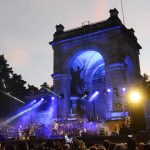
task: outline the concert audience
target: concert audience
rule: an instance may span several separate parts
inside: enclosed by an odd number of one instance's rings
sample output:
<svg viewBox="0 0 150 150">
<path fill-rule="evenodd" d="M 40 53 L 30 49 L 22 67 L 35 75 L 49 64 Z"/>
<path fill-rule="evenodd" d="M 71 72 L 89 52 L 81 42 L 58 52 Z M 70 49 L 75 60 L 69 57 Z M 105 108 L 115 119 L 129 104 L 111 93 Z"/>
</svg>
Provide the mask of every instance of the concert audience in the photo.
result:
<svg viewBox="0 0 150 150">
<path fill-rule="evenodd" d="M 8 134 L 9 132 L 5 132 L 4 133 L 2 128 L 0 128 L 0 150 L 150 150 L 150 138 L 146 138 L 149 139 L 148 143 L 144 143 L 141 141 L 137 141 L 128 130 L 125 130 L 126 128 L 120 132 L 120 135 L 116 134 L 117 133 L 111 134 L 111 139 L 104 140 L 103 136 L 104 137 L 108 135 L 106 134 L 105 129 L 105 122 L 98 122 L 76 121 L 55 121 L 51 124 L 50 128 L 44 128 L 46 127 L 42 124 L 35 125 L 33 124 L 29 125 L 31 126 L 24 127 L 20 127 L 18 131 L 16 132 L 11 132 L 9 133 L 17 133 L 15 134 Z M 119 140 L 115 143 L 110 141 L 114 139 L 116 138 Z M 101 136 L 102 137 L 100 141 L 97 140 L 99 140 L 99 136 Z M 8 138 L 13 137 L 11 140 Z M 8 131 L 5 129 L 4 127 L 4 131 Z M 121 136 L 123 136 L 122 140 Z M 124 140 L 124 143 L 120 143 L 123 142 Z M 126 138 L 123 137 L 125 136 Z"/>
<path fill-rule="evenodd" d="M 112 143 L 111 141 L 107 140 L 102 141 L 98 143 L 92 143 L 92 141 L 89 143 L 85 141 L 80 140 L 76 138 L 73 138 L 73 142 L 67 143 L 63 140 L 57 139 L 53 140 L 49 139 L 29 140 L 21 140 L 15 141 L 17 140 L 9 141 L 9 140 L 2 142 L 0 142 L 0 150 L 150 150 L 150 143 L 146 144 L 142 142 L 140 143 L 135 140 L 135 138 L 128 138 L 127 143 Z"/>
</svg>

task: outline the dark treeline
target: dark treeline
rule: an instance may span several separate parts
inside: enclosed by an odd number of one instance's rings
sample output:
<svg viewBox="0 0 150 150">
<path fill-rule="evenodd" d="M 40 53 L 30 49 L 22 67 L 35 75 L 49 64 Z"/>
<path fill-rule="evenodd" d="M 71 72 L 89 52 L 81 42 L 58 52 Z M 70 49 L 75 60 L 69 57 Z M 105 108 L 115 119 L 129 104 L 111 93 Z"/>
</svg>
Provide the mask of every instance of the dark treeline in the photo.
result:
<svg viewBox="0 0 150 150">
<path fill-rule="evenodd" d="M 10 66 L 4 56 L 5 55 L 0 55 L 0 118 L 4 118 L 8 116 L 10 116 L 17 111 L 18 108 L 23 106 L 24 104 L 20 102 L 9 96 L 10 95 L 26 103 L 30 102 L 33 99 L 41 95 L 46 95 L 47 93 L 47 91 L 42 87 L 45 87 L 50 88 L 48 84 L 45 82 L 43 83 L 39 89 L 33 85 L 31 85 L 27 84 L 27 82 L 23 80 L 22 76 L 19 74 L 14 73 L 13 69 Z"/>
<path fill-rule="evenodd" d="M 141 77 L 142 79 L 142 88 L 144 92 L 145 98 L 146 100 L 150 100 L 150 76 L 148 76 L 148 75 L 144 73 Z"/>
</svg>

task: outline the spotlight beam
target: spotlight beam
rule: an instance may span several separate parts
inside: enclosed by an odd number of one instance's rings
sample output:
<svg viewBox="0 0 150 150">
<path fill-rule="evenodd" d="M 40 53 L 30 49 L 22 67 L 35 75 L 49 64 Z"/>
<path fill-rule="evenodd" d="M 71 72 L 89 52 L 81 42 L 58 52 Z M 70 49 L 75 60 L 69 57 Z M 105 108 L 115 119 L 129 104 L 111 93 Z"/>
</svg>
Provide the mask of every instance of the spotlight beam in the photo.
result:
<svg viewBox="0 0 150 150">
<path fill-rule="evenodd" d="M 21 100 L 13 96 L 6 92 L 0 90 L 0 92 L 7 96 L 8 96 L 13 99 L 22 103 L 24 104 L 26 103 Z"/>
<path fill-rule="evenodd" d="M 60 98 L 62 97 L 48 88 L 44 87 L 42 87 L 51 93 L 59 97 Z"/>
<path fill-rule="evenodd" d="M 90 98 L 88 102 L 92 102 L 97 96 L 99 93 L 100 92 L 96 91 L 94 93 Z"/>
<path fill-rule="evenodd" d="M 41 100 L 40 101 L 29 108 L 17 114 L 18 114 L 12 117 L 1 123 L 0 123 L 0 128 L 1 126 L 5 126 L 7 124 L 18 118 L 26 113 L 36 108 L 42 104 L 46 103 L 46 101 L 44 101 L 43 99 Z M 44 101 L 44 102 L 43 102 Z"/>
<path fill-rule="evenodd" d="M 13 129 L 14 129 L 16 128 L 10 125 L 6 124 L 4 125 L 7 127 Z"/>
</svg>

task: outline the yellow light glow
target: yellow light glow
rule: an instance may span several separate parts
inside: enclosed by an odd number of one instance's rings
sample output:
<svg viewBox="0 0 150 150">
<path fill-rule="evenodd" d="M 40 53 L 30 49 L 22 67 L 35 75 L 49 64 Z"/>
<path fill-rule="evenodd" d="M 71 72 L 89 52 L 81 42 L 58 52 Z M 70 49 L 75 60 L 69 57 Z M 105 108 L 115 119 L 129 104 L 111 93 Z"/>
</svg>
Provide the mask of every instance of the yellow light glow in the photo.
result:
<svg viewBox="0 0 150 150">
<path fill-rule="evenodd" d="M 139 92 L 135 91 L 131 93 L 130 96 L 131 102 L 136 103 L 137 103 L 141 100 L 141 96 Z"/>
</svg>

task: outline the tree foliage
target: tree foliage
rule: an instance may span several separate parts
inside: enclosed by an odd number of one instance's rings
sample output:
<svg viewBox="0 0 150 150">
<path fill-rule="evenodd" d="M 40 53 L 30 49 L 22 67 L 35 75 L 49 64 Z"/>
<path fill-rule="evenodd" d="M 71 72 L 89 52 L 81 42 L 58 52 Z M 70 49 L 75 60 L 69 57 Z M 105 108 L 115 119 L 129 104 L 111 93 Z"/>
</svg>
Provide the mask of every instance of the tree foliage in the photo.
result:
<svg viewBox="0 0 150 150">
<path fill-rule="evenodd" d="M 145 95 L 147 100 L 150 99 L 150 80 L 149 76 L 145 73 L 141 76 L 142 80 L 142 88 L 144 92 L 144 96 Z"/>
<path fill-rule="evenodd" d="M 14 97 L 23 101 L 26 103 L 27 103 L 35 99 L 41 99 L 39 98 L 43 97 L 48 100 L 50 95 L 50 94 L 45 88 L 52 90 L 46 82 L 45 82 L 42 84 L 40 89 L 39 89 L 33 85 L 31 85 L 27 84 L 27 82 L 23 80 L 22 76 L 19 74 L 14 73 L 12 68 L 10 67 L 5 58 L 4 55 L 0 55 L 0 118 L 4 118 L 13 114 L 18 110 L 18 108 L 23 106 L 23 104 L 19 102 L 12 98 L 13 97 Z M 11 95 L 12 97 L 8 96 Z M 44 88 L 42 87 L 46 87 Z"/>
<path fill-rule="evenodd" d="M 6 58 L 5 60 L 4 55 L 0 55 L 0 90 L 5 90 L 7 87 L 9 83 L 11 77 L 13 73 L 12 68 L 8 66 L 10 65 L 8 64 Z"/>
<path fill-rule="evenodd" d="M 23 104 L 19 102 L 12 98 L 14 97 L 21 100 L 25 102 L 29 102 L 27 98 L 27 96 L 31 96 L 39 93 L 40 92 L 38 88 L 32 85 L 30 85 L 26 86 L 27 82 L 22 79 L 22 76 L 15 73 L 14 73 L 12 69 L 7 62 L 7 61 L 4 56 L 5 55 L 0 55 L 0 118 L 3 117 L 9 116 L 10 114 L 15 113 L 15 112 L 20 106 L 21 108 Z M 46 83 L 45 84 L 46 86 Z"/>
</svg>

